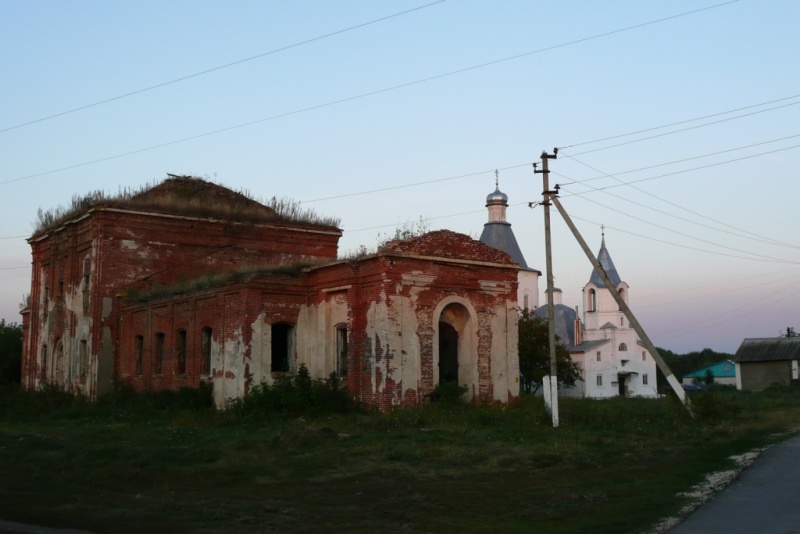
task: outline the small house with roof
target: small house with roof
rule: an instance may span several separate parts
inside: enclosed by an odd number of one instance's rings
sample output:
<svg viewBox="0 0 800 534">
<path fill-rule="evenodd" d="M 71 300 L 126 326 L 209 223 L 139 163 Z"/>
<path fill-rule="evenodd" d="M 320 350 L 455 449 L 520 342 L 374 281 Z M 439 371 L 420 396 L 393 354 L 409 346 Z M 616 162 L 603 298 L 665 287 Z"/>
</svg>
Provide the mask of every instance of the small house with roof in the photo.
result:
<svg viewBox="0 0 800 534">
<path fill-rule="evenodd" d="M 682 385 L 689 386 L 695 384 L 696 381 L 704 381 L 710 370 L 715 384 L 724 385 L 736 385 L 736 365 L 732 360 L 726 359 L 709 366 L 686 374 L 682 378 Z"/>
<path fill-rule="evenodd" d="M 800 337 L 778 337 L 774 338 L 745 338 L 733 357 L 736 367 L 736 386 L 738 390 L 759 390 L 774 386 L 787 386 L 794 380 L 798 380 L 798 363 L 800 359 Z"/>
<path fill-rule="evenodd" d="M 583 378 L 572 387 L 561 389 L 562 394 L 576 397 L 605 398 L 618 396 L 631 397 L 657 397 L 656 362 L 640 340 L 597 272 L 593 270 L 588 283 L 583 288 L 584 320 L 579 319 L 577 308 L 573 309 L 561 303 L 561 290 L 554 291 L 556 333 L 574 360 L 580 365 Z M 623 299 L 628 303 L 629 285 L 621 279 L 608 251 L 603 237 L 597 258 Z M 537 316 L 547 319 L 547 308 L 543 306 L 534 311 Z"/>
</svg>

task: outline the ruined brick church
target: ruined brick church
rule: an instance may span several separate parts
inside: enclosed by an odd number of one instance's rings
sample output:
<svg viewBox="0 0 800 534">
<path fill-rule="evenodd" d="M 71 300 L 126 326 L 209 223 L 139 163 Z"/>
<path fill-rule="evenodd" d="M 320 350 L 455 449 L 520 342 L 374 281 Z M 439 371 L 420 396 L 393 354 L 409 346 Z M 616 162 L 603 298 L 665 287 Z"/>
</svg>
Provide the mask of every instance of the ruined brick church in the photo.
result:
<svg viewBox="0 0 800 534">
<path fill-rule="evenodd" d="M 510 253 L 446 229 L 387 244 L 375 253 L 347 259 L 338 258 L 339 222 L 279 211 L 219 185 L 196 178 L 172 176 L 162 183 L 125 197 L 105 198 L 101 195 L 76 206 L 37 230 L 28 240 L 32 249 L 32 281 L 29 306 L 24 311 L 23 386 L 30 389 L 46 384 L 94 397 L 112 389 L 115 380 L 139 390 L 174 389 L 211 381 L 216 403 L 223 407 L 229 399 L 246 395 L 253 386 L 306 366 L 315 379 L 338 373 L 353 397 L 382 408 L 423 402 L 438 383 L 457 380 L 474 400 L 508 402 L 519 395 L 517 344 L 518 299 L 536 298 L 536 271 L 521 265 Z M 496 211 L 492 229 L 504 225 L 504 198 L 489 195 L 486 206 Z"/>
</svg>

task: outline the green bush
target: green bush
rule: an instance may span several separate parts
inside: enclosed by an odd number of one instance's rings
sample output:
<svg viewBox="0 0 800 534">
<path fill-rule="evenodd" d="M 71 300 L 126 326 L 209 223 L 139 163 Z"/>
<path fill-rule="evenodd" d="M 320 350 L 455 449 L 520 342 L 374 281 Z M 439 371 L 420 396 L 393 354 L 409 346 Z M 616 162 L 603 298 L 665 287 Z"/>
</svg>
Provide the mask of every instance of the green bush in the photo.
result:
<svg viewBox="0 0 800 534">
<path fill-rule="evenodd" d="M 433 392 L 430 394 L 431 401 L 452 404 L 464 402 L 464 396 L 469 389 L 465 386 L 461 386 L 456 382 L 444 382 L 436 385 Z"/>
<path fill-rule="evenodd" d="M 345 413 L 358 409 L 358 403 L 351 398 L 335 373 L 331 374 L 328 380 L 313 380 L 306 366 L 302 363 L 295 376 L 283 375 L 277 377 L 272 385 L 262 383 L 254 387 L 245 397 L 232 400 L 229 409 L 232 413 L 245 414 L 282 414 L 297 415 L 309 413 Z"/>
</svg>

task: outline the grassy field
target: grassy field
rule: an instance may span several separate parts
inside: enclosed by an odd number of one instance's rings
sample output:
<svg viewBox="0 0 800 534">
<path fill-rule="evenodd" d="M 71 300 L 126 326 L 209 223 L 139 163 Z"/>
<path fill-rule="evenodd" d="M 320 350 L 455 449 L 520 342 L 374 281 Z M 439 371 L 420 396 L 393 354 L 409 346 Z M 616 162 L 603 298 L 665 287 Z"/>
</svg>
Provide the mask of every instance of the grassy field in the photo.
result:
<svg viewBox="0 0 800 534">
<path fill-rule="evenodd" d="M 101 532 L 505 532 L 644 532 L 660 518 L 675 513 L 684 502 L 677 494 L 703 479 L 703 474 L 732 466 L 729 456 L 785 438 L 800 422 L 800 390 L 784 389 L 752 394 L 732 391 L 705 392 L 694 398 L 699 417 L 692 421 L 675 399 L 562 400 L 560 429 L 553 429 L 540 399 L 527 398 L 519 406 L 468 406 L 444 402 L 386 413 L 359 410 L 332 414 L 320 409 L 279 414 L 252 406 L 219 413 L 210 407 L 203 392 L 138 396 L 123 391 L 93 403 L 53 392 L 25 393 L 7 389 L 0 394 L 0 519 Z"/>
</svg>

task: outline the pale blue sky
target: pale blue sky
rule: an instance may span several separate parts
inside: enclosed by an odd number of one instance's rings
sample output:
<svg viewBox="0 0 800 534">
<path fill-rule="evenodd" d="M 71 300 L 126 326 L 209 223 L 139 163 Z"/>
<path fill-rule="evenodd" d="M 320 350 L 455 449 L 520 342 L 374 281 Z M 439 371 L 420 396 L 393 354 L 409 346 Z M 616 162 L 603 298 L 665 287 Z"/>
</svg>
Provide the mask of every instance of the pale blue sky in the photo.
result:
<svg viewBox="0 0 800 534">
<path fill-rule="evenodd" d="M 431 226 L 479 236 L 486 218 L 484 199 L 494 188 L 494 169 L 500 168 L 500 187 L 511 199 L 508 215 L 529 265 L 544 271 L 543 209 L 527 209 L 527 202 L 541 200 L 541 176 L 533 177 L 530 165 L 542 151 L 562 147 L 550 181 L 562 185 L 562 200 L 595 252 L 600 246 L 600 224 L 605 224 L 607 245 L 621 276 L 630 286 L 631 307 L 657 345 L 679 352 L 709 348 L 733 352 L 744 337 L 774 336 L 789 326 L 800 327 L 800 238 L 798 232 L 800 146 L 800 3 L 792 1 L 668 1 L 565 2 L 449 0 L 179 82 L 28 125 L 23 124 L 303 42 L 429 4 L 431 0 L 251 2 L 101 2 L 97 1 L 0 2 L 0 162 L 0 194 L 3 200 L 0 263 L 0 317 L 19 322 L 18 304 L 30 285 L 30 249 L 23 236 L 30 236 L 37 209 L 67 204 L 72 196 L 101 188 L 111 192 L 160 180 L 168 173 L 199 175 L 260 197 L 289 197 L 343 221 L 342 251 L 375 244 L 377 233 L 393 233 L 395 225 L 426 218 Z M 554 273 L 567 305 L 578 305 L 592 269 L 558 215 L 553 213 Z M 149 150 L 144 149 L 260 120 L 255 124 Z M 590 144 L 572 145 L 677 123 L 683 124 Z M 421 182 L 427 184 L 361 195 L 355 193 Z"/>
</svg>

